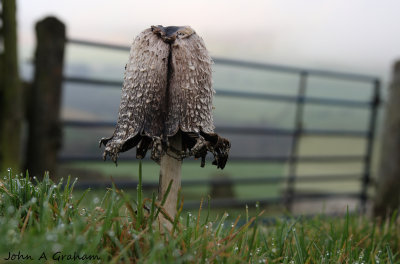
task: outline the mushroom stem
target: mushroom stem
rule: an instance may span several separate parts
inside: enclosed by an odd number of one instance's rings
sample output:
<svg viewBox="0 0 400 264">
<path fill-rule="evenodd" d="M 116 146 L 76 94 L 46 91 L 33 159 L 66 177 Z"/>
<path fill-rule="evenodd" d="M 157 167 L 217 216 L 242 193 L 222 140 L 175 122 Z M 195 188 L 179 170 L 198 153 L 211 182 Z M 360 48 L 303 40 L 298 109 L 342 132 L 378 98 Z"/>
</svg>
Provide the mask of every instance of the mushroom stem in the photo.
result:
<svg viewBox="0 0 400 264">
<path fill-rule="evenodd" d="M 169 147 L 166 153 L 161 157 L 160 164 L 159 188 L 158 191 L 158 200 L 162 201 L 164 196 L 166 193 L 169 183 L 172 181 L 171 187 L 166 200 L 163 207 L 169 216 L 173 219 L 175 218 L 177 211 L 176 204 L 177 206 L 178 193 L 181 186 L 181 170 L 182 162 L 181 158 L 177 157 L 176 151 L 182 151 L 182 139 L 181 132 L 179 132 L 169 139 Z M 169 230 L 173 227 L 169 221 L 167 221 L 160 213 L 160 223 L 165 226 Z"/>
</svg>

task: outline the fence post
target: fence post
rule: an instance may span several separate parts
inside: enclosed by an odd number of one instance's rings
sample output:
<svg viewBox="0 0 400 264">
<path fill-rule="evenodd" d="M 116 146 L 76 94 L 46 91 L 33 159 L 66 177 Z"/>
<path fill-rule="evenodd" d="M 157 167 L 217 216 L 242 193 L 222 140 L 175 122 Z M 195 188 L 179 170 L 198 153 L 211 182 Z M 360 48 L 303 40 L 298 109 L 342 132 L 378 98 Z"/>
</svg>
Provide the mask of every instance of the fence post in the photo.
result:
<svg viewBox="0 0 400 264">
<path fill-rule="evenodd" d="M 400 61 L 397 61 L 394 66 L 392 80 L 389 93 L 388 100 L 386 107 L 386 115 L 382 140 L 381 153 L 378 176 L 377 183 L 377 190 L 374 203 L 374 215 L 378 217 L 390 217 L 393 212 L 399 208 L 400 202 L 400 130 Z"/>
<path fill-rule="evenodd" d="M 35 53 L 35 71 L 33 84 L 29 93 L 28 120 L 29 128 L 26 161 L 26 167 L 32 175 L 39 177 L 43 176 L 44 171 L 49 171 L 51 176 L 56 173 L 57 163 L 57 155 L 62 143 L 62 126 L 60 118 L 60 109 L 63 73 L 63 64 L 66 35 L 65 25 L 55 17 L 48 17 L 36 23 L 36 28 L 37 45 Z"/>
<path fill-rule="evenodd" d="M 291 211 L 294 198 L 295 194 L 295 183 L 297 171 L 297 165 L 298 159 L 297 159 L 300 136 L 302 135 L 303 126 L 304 105 L 307 83 L 308 72 L 302 71 L 300 74 L 300 80 L 298 93 L 298 97 L 296 105 L 296 113 L 294 123 L 295 128 L 292 140 L 291 148 L 291 152 L 288 160 L 289 166 L 287 185 L 286 191 L 284 199 L 284 204 L 287 210 Z"/>
<path fill-rule="evenodd" d="M 360 209 L 362 213 L 366 213 L 366 207 L 368 196 L 368 187 L 370 183 L 372 166 L 373 147 L 374 143 L 377 117 L 378 112 L 378 108 L 380 104 L 380 82 L 378 79 L 374 81 L 374 87 L 370 111 L 370 117 L 368 127 L 368 133 L 366 145 L 366 154 L 364 164 L 364 169 L 362 181 L 362 187 L 360 197 Z"/>
<path fill-rule="evenodd" d="M 17 47 L 16 7 L 16 0 L 2 0 L 1 3 L 0 19 L 1 17 L 0 36 L 0 113 L 0 172 L 10 167 L 17 173 L 20 168 L 20 145 L 22 117 L 22 96 L 18 70 Z"/>
</svg>

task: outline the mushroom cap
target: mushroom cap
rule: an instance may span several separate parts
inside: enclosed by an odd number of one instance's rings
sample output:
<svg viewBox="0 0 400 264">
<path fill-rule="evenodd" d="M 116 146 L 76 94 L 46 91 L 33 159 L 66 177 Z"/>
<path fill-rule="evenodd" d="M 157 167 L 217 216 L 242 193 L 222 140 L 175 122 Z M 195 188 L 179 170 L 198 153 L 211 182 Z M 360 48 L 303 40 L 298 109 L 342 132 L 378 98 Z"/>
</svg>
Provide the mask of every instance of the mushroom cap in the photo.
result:
<svg viewBox="0 0 400 264">
<path fill-rule="evenodd" d="M 116 162 L 119 152 L 123 152 L 137 146 L 137 158 L 143 158 L 147 150 L 154 147 L 156 141 L 166 143 L 162 144 L 164 152 L 167 147 L 169 138 L 182 131 L 184 156 L 202 157 L 202 166 L 208 150 L 215 155 L 225 155 L 224 162 L 216 165 L 223 168 L 227 160 L 230 144 L 228 140 L 219 137 L 214 131 L 212 112 L 212 100 L 215 92 L 212 87 L 212 60 L 208 53 L 203 40 L 189 27 L 165 27 L 158 25 L 145 30 L 136 37 L 132 45 L 128 62 L 126 66 L 117 126 L 111 138 L 103 138 L 100 143 L 105 145 L 104 160 L 108 155 Z"/>
</svg>

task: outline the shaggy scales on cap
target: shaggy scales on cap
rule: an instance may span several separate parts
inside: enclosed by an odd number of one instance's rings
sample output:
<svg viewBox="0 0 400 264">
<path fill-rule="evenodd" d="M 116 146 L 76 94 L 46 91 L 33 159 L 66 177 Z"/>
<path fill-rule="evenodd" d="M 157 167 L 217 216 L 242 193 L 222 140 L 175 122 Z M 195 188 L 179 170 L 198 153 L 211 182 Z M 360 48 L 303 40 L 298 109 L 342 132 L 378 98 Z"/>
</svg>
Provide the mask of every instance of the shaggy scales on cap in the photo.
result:
<svg viewBox="0 0 400 264">
<path fill-rule="evenodd" d="M 207 51 L 203 41 L 191 27 L 175 27 L 151 26 L 136 37 L 131 47 L 129 60 L 126 66 L 118 120 L 115 131 L 110 138 L 104 138 L 100 139 L 100 145 L 105 145 L 104 160 L 108 155 L 116 163 L 119 153 L 137 147 L 136 158 L 143 159 L 148 149 L 152 150 L 152 159 L 159 162 L 162 155 L 166 153 L 167 149 L 171 150 L 169 143 L 170 138 L 180 133 L 182 137 L 182 150 L 174 151 L 176 160 L 191 156 L 201 159 L 201 166 L 204 167 L 206 152 L 211 152 L 214 156 L 213 164 L 219 168 L 223 169 L 227 161 L 231 143 L 214 132 L 212 113 L 212 100 L 215 92 L 212 87 L 212 60 Z"/>
</svg>

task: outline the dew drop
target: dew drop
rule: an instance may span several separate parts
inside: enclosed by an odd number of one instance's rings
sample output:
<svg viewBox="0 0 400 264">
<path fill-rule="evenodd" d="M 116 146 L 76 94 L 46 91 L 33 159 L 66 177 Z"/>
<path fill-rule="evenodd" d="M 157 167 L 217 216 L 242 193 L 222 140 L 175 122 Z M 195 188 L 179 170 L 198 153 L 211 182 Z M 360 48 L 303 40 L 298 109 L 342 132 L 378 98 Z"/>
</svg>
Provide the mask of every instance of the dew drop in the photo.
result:
<svg viewBox="0 0 400 264">
<path fill-rule="evenodd" d="M 86 209 L 84 208 L 82 208 L 80 214 L 82 216 L 86 215 Z"/>
<path fill-rule="evenodd" d="M 100 199 L 97 197 L 96 196 L 93 200 L 93 203 L 96 204 L 100 202 Z"/>
</svg>

